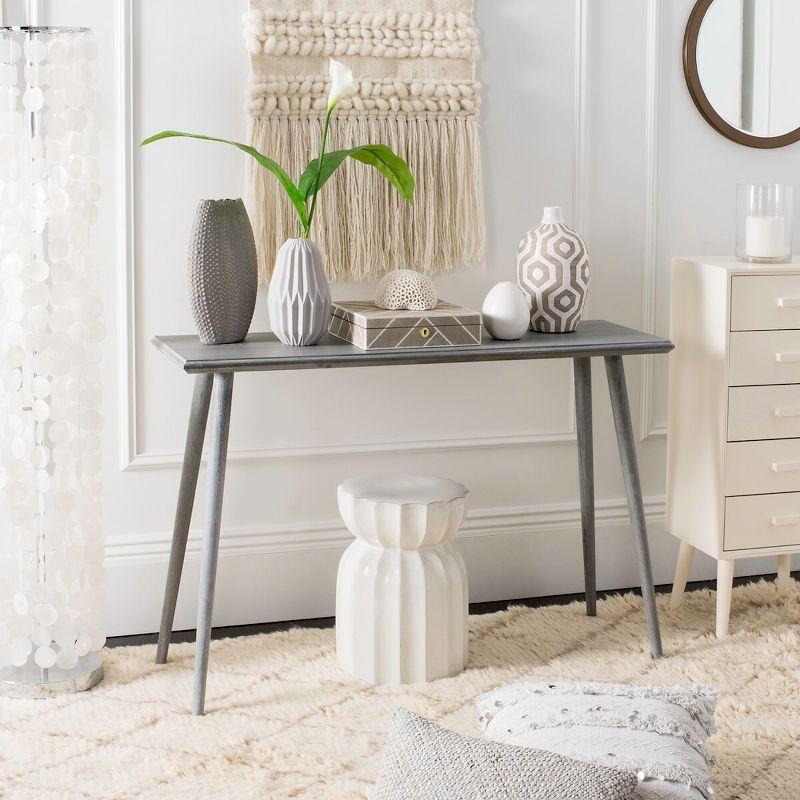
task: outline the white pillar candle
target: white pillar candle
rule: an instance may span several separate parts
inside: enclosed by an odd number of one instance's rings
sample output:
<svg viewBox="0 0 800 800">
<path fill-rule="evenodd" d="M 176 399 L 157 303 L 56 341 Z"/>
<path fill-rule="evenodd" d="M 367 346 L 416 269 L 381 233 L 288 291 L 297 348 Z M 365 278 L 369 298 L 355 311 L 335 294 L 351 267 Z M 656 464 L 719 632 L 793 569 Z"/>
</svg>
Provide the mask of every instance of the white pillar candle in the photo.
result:
<svg viewBox="0 0 800 800">
<path fill-rule="evenodd" d="M 786 255 L 785 234 L 786 219 L 782 216 L 746 216 L 746 228 L 745 247 L 747 255 L 756 258 L 778 258 Z"/>
</svg>

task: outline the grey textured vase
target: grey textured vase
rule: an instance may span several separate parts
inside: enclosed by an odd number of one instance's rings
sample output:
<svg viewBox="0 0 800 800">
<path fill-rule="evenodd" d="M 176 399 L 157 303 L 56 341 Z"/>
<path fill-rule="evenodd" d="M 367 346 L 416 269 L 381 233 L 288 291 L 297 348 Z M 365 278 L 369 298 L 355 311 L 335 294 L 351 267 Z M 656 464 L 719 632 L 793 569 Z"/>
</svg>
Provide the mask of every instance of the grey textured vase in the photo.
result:
<svg viewBox="0 0 800 800">
<path fill-rule="evenodd" d="M 201 342 L 205 344 L 222 344 L 240 342 L 246 337 L 252 320 L 256 299 L 258 278 L 256 249 L 253 232 L 243 201 L 239 199 L 203 200 L 199 203 L 191 233 L 188 260 L 188 275 L 192 313 Z"/>
</svg>

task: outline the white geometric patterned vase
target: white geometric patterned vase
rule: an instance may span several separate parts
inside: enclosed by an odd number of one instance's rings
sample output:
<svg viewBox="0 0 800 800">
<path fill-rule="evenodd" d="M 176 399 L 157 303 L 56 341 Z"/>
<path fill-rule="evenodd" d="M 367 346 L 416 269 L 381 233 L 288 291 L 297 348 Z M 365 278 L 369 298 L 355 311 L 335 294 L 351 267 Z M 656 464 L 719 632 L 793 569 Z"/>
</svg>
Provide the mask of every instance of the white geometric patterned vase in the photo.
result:
<svg viewBox="0 0 800 800">
<path fill-rule="evenodd" d="M 466 568 L 460 555 L 447 540 L 457 532 L 464 518 L 468 493 L 463 484 L 426 475 L 373 475 L 346 481 L 338 489 L 339 509 L 347 527 L 357 538 L 343 554 L 338 570 L 336 601 L 336 643 L 338 664 L 347 673 L 373 684 L 399 684 L 420 683 L 461 673 L 468 659 L 468 596 Z"/>
<path fill-rule="evenodd" d="M 530 330 L 546 333 L 565 333 L 574 331 L 581 319 L 588 288 L 590 265 L 586 244 L 580 235 L 565 224 L 562 209 L 558 207 L 547 207 L 540 225 L 524 234 L 519 244 L 517 265 L 517 281 L 520 287 L 531 296 Z"/>
<path fill-rule="evenodd" d="M 274 271 L 269 285 L 268 304 L 271 328 L 280 341 L 287 345 L 298 346 L 315 344 L 327 330 L 331 312 L 331 302 L 330 291 L 320 252 L 312 240 L 305 238 L 293 238 L 287 240 L 277 253 Z"/>
<path fill-rule="evenodd" d="M 98 217 L 99 181 L 97 116 L 94 106 L 97 47 L 90 31 L 83 28 L 0 28 L 0 91 L 4 99 L 0 129 L 0 476 L 0 694 L 37 697 L 87 689 L 102 678 L 104 533 L 101 512 L 102 417 L 101 344 L 105 334 L 99 293 L 100 273 L 109 270 L 92 242 L 92 228 Z"/>
</svg>

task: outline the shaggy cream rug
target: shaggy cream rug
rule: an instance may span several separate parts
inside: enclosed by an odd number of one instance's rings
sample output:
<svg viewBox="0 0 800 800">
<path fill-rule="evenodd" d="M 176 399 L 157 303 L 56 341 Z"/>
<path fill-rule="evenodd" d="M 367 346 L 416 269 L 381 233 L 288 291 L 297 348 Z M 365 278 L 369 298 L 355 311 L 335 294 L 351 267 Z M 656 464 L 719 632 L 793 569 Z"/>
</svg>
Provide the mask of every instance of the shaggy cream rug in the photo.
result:
<svg viewBox="0 0 800 800">
<path fill-rule="evenodd" d="M 105 682 L 83 695 L 36 701 L 0 699 L 0 796 L 17 800 L 47 800 L 149 798 L 202 798 L 335 800 L 341 798 L 369 798 L 378 772 L 387 723 L 395 707 L 403 705 L 451 729 L 478 734 L 472 702 L 477 694 L 513 679 L 606 681 L 659 684 L 706 683 L 721 694 L 717 715 L 718 734 L 710 741 L 718 761 L 713 772 L 718 800 L 789 800 L 800 797 L 800 595 L 780 596 L 772 583 L 759 582 L 734 590 L 730 638 L 718 642 L 714 637 L 714 592 L 689 593 L 681 610 L 669 614 L 666 596 L 659 599 L 666 658 L 655 662 L 648 654 L 640 599 L 629 595 L 599 602 L 598 618 L 587 619 L 580 604 L 532 609 L 517 607 L 505 612 L 471 618 L 470 668 L 458 677 L 415 686 L 371 688 L 348 678 L 336 666 L 333 631 L 306 629 L 213 642 L 206 717 L 194 718 L 189 713 L 192 684 L 193 645 L 174 645 L 168 665 L 155 666 L 153 645 L 106 650 Z"/>
</svg>

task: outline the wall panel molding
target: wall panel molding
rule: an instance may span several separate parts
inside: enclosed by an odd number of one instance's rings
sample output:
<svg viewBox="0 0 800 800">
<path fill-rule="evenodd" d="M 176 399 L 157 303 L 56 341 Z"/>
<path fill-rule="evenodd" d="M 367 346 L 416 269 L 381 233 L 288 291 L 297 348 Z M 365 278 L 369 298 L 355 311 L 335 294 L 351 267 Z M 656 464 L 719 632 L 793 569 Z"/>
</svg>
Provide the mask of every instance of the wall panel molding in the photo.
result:
<svg viewBox="0 0 800 800">
<path fill-rule="evenodd" d="M 117 126 L 118 223 L 120 232 L 117 255 L 122 268 L 118 299 L 120 364 L 119 369 L 120 401 L 119 466 L 121 471 L 172 469 L 181 467 L 183 455 L 182 450 L 138 450 L 136 319 L 136 272 L 134 194 L 133 45 L 135 35 L 132 0 L 116 0 Z M 569 423 L 557 430 L 497 435 L 489 432 L 430 440 L 383 440 L 372 442 L 348 442 L 302 446 L 294 448 L 276 447 L 229 450 L 229 460 L 244 462 L 418 452 L 437 452 L 526 446 L 530 447 L 572 443 L 576 441 L 572 381 L 570 375 Z M 574 72 L 574 117 L 572 185 L 573 215 L 577 229 L 584 227 L 588 192 L 589 83 L 589 0 L 575 0 Z"/>
<path fill-rule="evenodd" d="M 569 429 L 565 431 L 546 432 L 529 434 L 476 435 L 460 437 L 448 437 L 417 440 L 396 440 L 267 448 L 241 449 L 229 450 L 228 462 L 256 462 L 270 460 L 302 460 L 312 458 L 331 458 L 352 456 L 383 455 L 424 452 L 431 453 L 538 446 L 549 444 L 562 444 L 576 441 L 573 412 Z M 138 454 L 125 466 L 125 470 L 148 470 L 181 467 L 183 460 L 183 452 L 158 452 L 153 451 Z M 203 462 L 207 458 L 203 453 Z"/>
<path fill-rule="evenodd" d="M 645 115 L 644 176 L 644 241 L 642 287 L 642 328 L 649 333 L 656 334 L 658 266 L 659 262 L 660 146 L 661 120 L 661 40 L 663 13 L 662 0 L 647 0 L 646 26 Z M 640 412 L 640 439 L 666 437 L 666 425 L 656 423 L 654 419 L 655 371 L 655 356 L 649 355 L 643 357 L 641 379 Z"/>
<path fill-rule="evenodd" d="M 135 228 L 133 195 L 134 189 L 133 147 L 134 141 L 133 116 L 133 0 L 116 0 L 115 10 L 116 116 L 117 250 L 116 257 L 122 273 L 118 282 L 117 315 L 119 338 L 119 366 L 118 371 L 120 415 L 119 438 L 119 461 L 121 470 L 126 469 L 136 455 L 136 434 L 135 369 L 136 361 L 135 338 L 135 271 L 134 232 Z"/>
<path fill-rule="evenodd" d="M 588 179 L 589 119 L 589 77 L 590 35 L 589 0 L 575 0 L 574 61 L 574 111 L 572 200 L 573 208 L 573 228 L 579 231 L 585 230 L 586 220 L 586 206 L 589 194 Z"/>
</svg>

